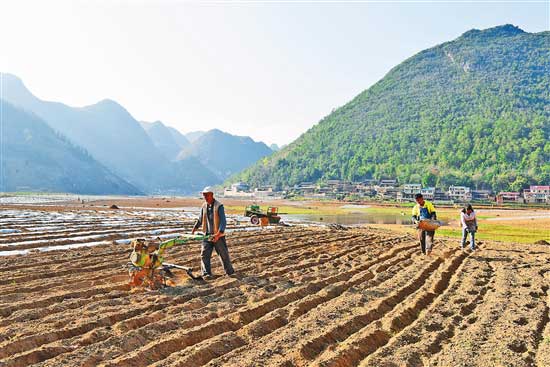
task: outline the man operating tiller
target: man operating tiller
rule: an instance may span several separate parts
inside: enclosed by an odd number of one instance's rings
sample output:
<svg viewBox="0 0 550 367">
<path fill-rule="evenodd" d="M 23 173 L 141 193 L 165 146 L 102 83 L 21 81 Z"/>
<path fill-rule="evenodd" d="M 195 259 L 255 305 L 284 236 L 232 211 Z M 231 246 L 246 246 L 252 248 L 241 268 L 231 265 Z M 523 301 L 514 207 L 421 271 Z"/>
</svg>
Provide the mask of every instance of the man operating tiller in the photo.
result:
<svg viewBox="0 0 550 367">
<path fill-rule="evenodd" d="M 193 235 L 197 229 L 202 228 L 202 232 L 209 237 L 202 242 L 201 257 L 201 267 L 203 279 L 212 279 L 211 266 L 211 257 L 213 249 L 215 249 L 220 259 L 225 272 L 228 275 L 234 274 L 234 270 L 231 262 L 225 237 L 226 219 L 223 204 L 214 199 L 214 194 L 211 187 L 205 187 L 202 192 L 205 202 L 202 206 L 199 217 L 192 231 Z"/>
</svg>

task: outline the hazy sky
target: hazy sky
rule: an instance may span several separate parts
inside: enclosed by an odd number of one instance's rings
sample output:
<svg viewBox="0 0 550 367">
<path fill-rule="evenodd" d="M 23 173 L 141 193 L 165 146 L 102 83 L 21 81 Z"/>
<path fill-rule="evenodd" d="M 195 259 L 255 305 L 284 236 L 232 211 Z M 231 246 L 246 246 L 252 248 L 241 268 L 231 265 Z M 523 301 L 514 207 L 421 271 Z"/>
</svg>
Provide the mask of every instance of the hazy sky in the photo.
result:
<svg viewBox="0 0 550 367">
<path fill-rule="evenodd" d="M 550 0 L 530 1 L 453 2 L 433 1 L 412 2 L 306 1 L 46 1 L 0 0 L 0 70 L 18 75 L 40 99 L 60 101 L 75 106 L 89 105 L 107 97 L 118 101 L 138 120 L 152 121 L 159 120 L 184 132 L 215 128 L 271 143 L 288 143 L 312 126 L 335 107 L 343 104 L 384 76 L 392 67 L 421 50 L 455 38 L 471 28 L 482 29 L 510 22 L 529 32 L 550 30 Z"/>
</svg>

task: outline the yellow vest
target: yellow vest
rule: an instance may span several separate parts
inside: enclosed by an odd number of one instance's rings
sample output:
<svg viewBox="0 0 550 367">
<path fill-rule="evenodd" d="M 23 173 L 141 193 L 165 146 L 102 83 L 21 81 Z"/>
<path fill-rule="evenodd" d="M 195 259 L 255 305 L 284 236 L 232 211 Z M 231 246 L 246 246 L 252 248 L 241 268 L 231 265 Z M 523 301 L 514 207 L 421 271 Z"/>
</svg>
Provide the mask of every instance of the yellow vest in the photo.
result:
<svg viewBox="0 0 550 367">
<path fill-rule="evenodd" d="M 434 205 L 429 201 L 427 200 L 426 199 L 423 207 L 427 209 L 429 214 L 431 214 L 436 211 Z M 412 209 L 412 215 L 415 216 L 420 216 L 420 205 L 417 203 Z"/>
</svg>

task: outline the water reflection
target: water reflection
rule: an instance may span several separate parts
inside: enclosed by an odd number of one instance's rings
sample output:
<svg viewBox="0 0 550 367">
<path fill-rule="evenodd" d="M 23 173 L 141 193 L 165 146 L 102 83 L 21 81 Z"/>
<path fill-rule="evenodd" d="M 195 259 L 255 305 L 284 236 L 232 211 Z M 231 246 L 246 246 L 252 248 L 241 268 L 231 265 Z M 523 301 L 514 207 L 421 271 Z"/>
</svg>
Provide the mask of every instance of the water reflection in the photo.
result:
<svg viewBox="0 0 550 367">
<path fill-rule="evenodd" d="M 406 215 L 382 214 L 358 213 L 350 213 L 348 214 L 327 215 L 311 214 L 282 215 L 282 220 L 287 222 L 300 221 L 306 221 L 322 223 L 333 223 L 345 225 L 368 224 L 391 224 L 408 225 L 412 224 L 411 217 Z"/>
</svg>

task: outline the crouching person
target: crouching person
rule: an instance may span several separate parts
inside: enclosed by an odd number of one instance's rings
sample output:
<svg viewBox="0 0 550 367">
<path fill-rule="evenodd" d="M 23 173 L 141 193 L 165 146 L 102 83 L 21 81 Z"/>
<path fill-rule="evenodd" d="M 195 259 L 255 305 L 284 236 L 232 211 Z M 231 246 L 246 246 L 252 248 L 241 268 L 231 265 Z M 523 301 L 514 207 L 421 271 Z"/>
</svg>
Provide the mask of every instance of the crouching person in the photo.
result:
<svg viewBox="0 0 550 367">
<path fill-rule="evenodd" d="M 200 227 L 205 235 L 210 235 L 209 240 L 203 240 L 201 252 L 201 268 L 203 277 L 206 279 L 212 278 L 211 267 L 211 255 L 214 248 L 220 259 L 226 275 L 232 275 L 234 271 L 230 258 L 224 232 L 226 228 L 226 218 L 223 206 L 220 202 L 214 199 L 213 190 L 209 187 L 205 187 L 202 192 L 205 202 L 202 206 L 200 215 L 192 231 L 193 234 Z"/>
</svg>

